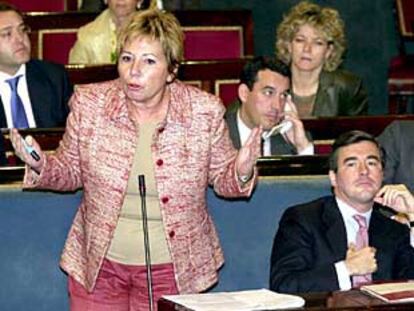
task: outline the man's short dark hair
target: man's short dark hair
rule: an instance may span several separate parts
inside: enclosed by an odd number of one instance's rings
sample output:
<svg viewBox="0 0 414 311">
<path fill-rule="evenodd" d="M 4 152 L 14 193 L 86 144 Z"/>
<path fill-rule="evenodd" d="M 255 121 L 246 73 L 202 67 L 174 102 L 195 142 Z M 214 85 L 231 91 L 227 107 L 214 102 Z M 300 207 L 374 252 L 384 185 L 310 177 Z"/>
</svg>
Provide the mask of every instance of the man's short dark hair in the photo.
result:
<svg viewBox="0 0 414 311">
<path fill-rule="evenodd" d="M 0 1 L 0 12 L 14 11 L 15 12 L 23 19 L 23 15 L 21 11 L 15 6 L 6 2 Z"/>
<path fill-rule="evenodd" d="M 338 165 L 338 157 L 339 149 L 350 145 L 365 141 L 372 142 L 378 149 L 380 154 L 380 158 L 383 168 L 385 167 L 385 152 L 384 150 L 374 136 L 366 132 L 357 130 L 353 130 L 342 134 L 337 138 L 333 144 L 332 148 L 332 152 L 330 153 L 329 160 L 329 169 L 337 173 Z"/>
<path fill-rule="evenodd" d="M 271 71 L 275 72 L 285 77 L 290 78 L 291 73 L 290 72 L 290 68 L 286 64 L 279 60 L 275 58 L 261 56 L 255 58 L 251 61 L 246 64 L 243 69 L 240 75 L 240 83 L 247 85 L 250 90 L 252 90 L 254 85 L 257 80 L 259 71 L 265 70 L 267 69 Z"/>
</svg>

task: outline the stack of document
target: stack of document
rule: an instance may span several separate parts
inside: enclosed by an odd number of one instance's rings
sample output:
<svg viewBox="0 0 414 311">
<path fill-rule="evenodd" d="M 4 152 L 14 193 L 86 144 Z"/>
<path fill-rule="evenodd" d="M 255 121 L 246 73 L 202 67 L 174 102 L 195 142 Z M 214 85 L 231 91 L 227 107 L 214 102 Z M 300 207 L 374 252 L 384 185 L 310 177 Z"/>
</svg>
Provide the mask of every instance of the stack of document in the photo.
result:
<svg viewBox="0 0 414 311">
<path fill-rule="evenodd" d="M 382 300 L 391 303 L 414 302 L 414 283 L 412 280 L 407 282 L 396 282 L 379 284 L 367 285 L 360 287 L 361 291 L 365 292 Z"/>
<path fill-rule="evenodd" d="M 266 289 L 261 289 L 257 290 L 251 290 L 232 292 L 226 292 L 199 294 L 181 295 L 173 295 L 163 296 L 163 298 L 190 309 L 196 311 L 248 311 L 259 310 L 282 309 L 301 308 L 305 303 L 304 299 L 298 296 L 276 293 Z"/>
</svg>

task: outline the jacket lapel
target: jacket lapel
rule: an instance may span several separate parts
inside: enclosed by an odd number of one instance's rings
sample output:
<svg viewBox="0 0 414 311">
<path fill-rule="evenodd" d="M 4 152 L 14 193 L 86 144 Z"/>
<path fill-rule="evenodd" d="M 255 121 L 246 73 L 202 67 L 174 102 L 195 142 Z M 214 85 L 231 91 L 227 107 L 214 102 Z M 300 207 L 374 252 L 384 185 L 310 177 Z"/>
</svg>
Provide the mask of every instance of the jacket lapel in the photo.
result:
<svg viewBox="0 0 414 311">
<path fill-rule="evenodd" d="M 322 71 L 321 74 L 320 80 L 314 107 L 312 115 L 323 116 L 335 116 L 338 112 L 338 108 L 337 103 L 338 101 L 337 96 L 331 75 L 327 72 Z"/>
<path fill-rule="evenodd" d="M 50 103 L 51 99 L 51 94 L 47 94 L 46 89 L 43 83 L 43 74 L 31 61 L 26 64 L 26 77 L 28 89 L 32 110 L 36 124 L 36 127 L 41 128 L 46 126 L 45 118 L 49 118 L 48 117 L 52 108 Z"/>
<path fill-rule="evenodd" d="M 4 107 L 3 104 L 1 97 L 0 98 L 0 128 L 6 128 L 8 127 L 7 124 L 5 113 Z"/>
<path fill-rule="evenodd" d="M 238 99 L 237 101 L 232 104 L 228 107 L 226 112 L 225 115 L 226 122 L 229 130 L 229 135 L 233 143 L 233 145 L 236 149 L 240 149 L 241 147 L 241 143 L 238 126 L 237 123 L 237 115 L 238 111 L 240 108 L 240 103 Z"/>
<path fill-rule="evenodd" d="M 374 279 L 381 279 L 385 277 L 386 271 L 386 267 L 390 267 L 392 259 L 389 255 L 384 247 L 388 242 L 390 234 L 389 233 L 389 227 L 382 217 L 386 217 L 381 215 L 377 205 L 377 207 L 374 206 L 369 226 L 369 245 L 377 249 L 376 256 L 377 263 L 378 269 L 373 275 Z"/>
<path fill-rule="evenodd" d="M 234 146 L 237 150 L 241 148 L 241 144 L 238 126 L 237 125 L 237 112 L 238 110 L 226 114 L 227 123 L 229 130 L 229 134 Z"/>
<path fill-rule="evenodd" d="M 271 137 L 271 154 L 274 155 L 294 155 L 297 153 L 295 147 L 293 146 L 285 140 L 281 134 L 278 134 Z"/>
<path fill-rule="evenodd" d="M 322 215 L 322 222 L 324 229 L 326 233 L 326 238 L 329 246 L 331 250 L 334 255 L 336 261 L 343 260 L 345 254 L 347 250 L 347 240 L 345 226 L 344 222 L 337 205 L 334 197 L 328 197 L 324 202 L 323 210 Z"/>
</svg>

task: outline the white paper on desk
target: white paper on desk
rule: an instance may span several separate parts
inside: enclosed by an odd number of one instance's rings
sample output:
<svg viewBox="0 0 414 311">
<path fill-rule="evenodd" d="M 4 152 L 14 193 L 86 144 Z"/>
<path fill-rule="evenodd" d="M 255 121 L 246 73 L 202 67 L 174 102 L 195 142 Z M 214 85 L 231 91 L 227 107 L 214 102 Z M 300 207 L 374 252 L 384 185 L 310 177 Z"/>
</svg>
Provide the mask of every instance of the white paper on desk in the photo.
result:
<svg viewBox="0 0 414 311">
<path fill-rule="evenodd" d="M 266 289 L 260 289 L 256 290 L 251 290 L 232 292 L 226 292 L 199 294 L 181 295 L 174 295 L 162 296 L 166 299 L 196 311 L 246 311 L 272 309 L 280 309 L 297 308 L 302 307 L 305 303 L 304 299 L 298 296 L 276 293 Z"/>
</svg>

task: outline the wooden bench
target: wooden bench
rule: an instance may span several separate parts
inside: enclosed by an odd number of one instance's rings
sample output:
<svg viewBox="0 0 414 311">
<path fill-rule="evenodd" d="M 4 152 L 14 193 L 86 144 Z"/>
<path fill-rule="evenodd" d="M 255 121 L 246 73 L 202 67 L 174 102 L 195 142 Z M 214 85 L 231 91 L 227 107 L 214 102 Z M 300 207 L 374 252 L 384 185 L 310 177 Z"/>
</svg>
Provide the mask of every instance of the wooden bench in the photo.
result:
<svg viewBox="0 0 414 311">
<path fill-rule="evenodd" d="M 80 5 L 80 0 L 8 0 L 7 2 L 15 6 L 23 12 L 63 12 L 72 10 L 76 11 Z"/>
<path fill-rule="evenodd" d="M 226 106 L 237 98 L 237 89 L 239 82 L 239 76 L 243 67 L 248 60 L 246 59 L 235 59 L 233 60 L 201 61 L 194 62 L 190 61 L 185 62 L 179 67 L 178 77 L 180 80 L 198 87 L 221 98 Z M 96 66 L 74 65 L 67 65 L 66 67 L 71 81 L 74 85 L 104 81 L 114 79 L 118 77 L 117 69 L 115 65 L 100 65 Z"/>
<path fill-rule="evenodd" d="M 363 130 L 375 136 L 381 134 L 385 127 L 395 120 L 414 120 L 414 114 L 408 114 L 406 115 L 384 115 L 368 116 L 346 117 L 330 117 L 306 119 L 302 120 L 305 128 L 311 132 L 313 139 L 320 140 L 334 139 L 344 132 L 352 130 Z"/>
<path fill-rule="evenodd" d="M 192 11 L 187 10 L 174 12 L 181 24 L 186 36 L 184 44 L 184 55 L 187 60 L 197 60 L 230 59 L 247 57 L 254 55 L 253 40 L 253 21 L 251 11 L 247 10 L 217 11 Z M 98 15 L 94 13 L 78 12 L 55 12 L 51 13 L 26 13 L 25 20 L 31 28 L 32 57 L 49 60 L 64 64 L 67 63 L 69 51 L 75 41 L 78 28 L 93 20 Z"/>
<path fill-rule="evenodd" d="M 377 116 L 342 117 L 331 117 L 308 119 L 303 119 L 304 126 L 306 130 L 310 131 L 315 144 L 315 153 L 320 154 L 327 154 L 331 151 L 331 147 L 333 140 L 343 133 L 352 130 L 363 130 L 375 136 L 381 134 L 385 127 L 395 120 L 414 120 L 414 115 L 381 115 Z"/>
</svg>

